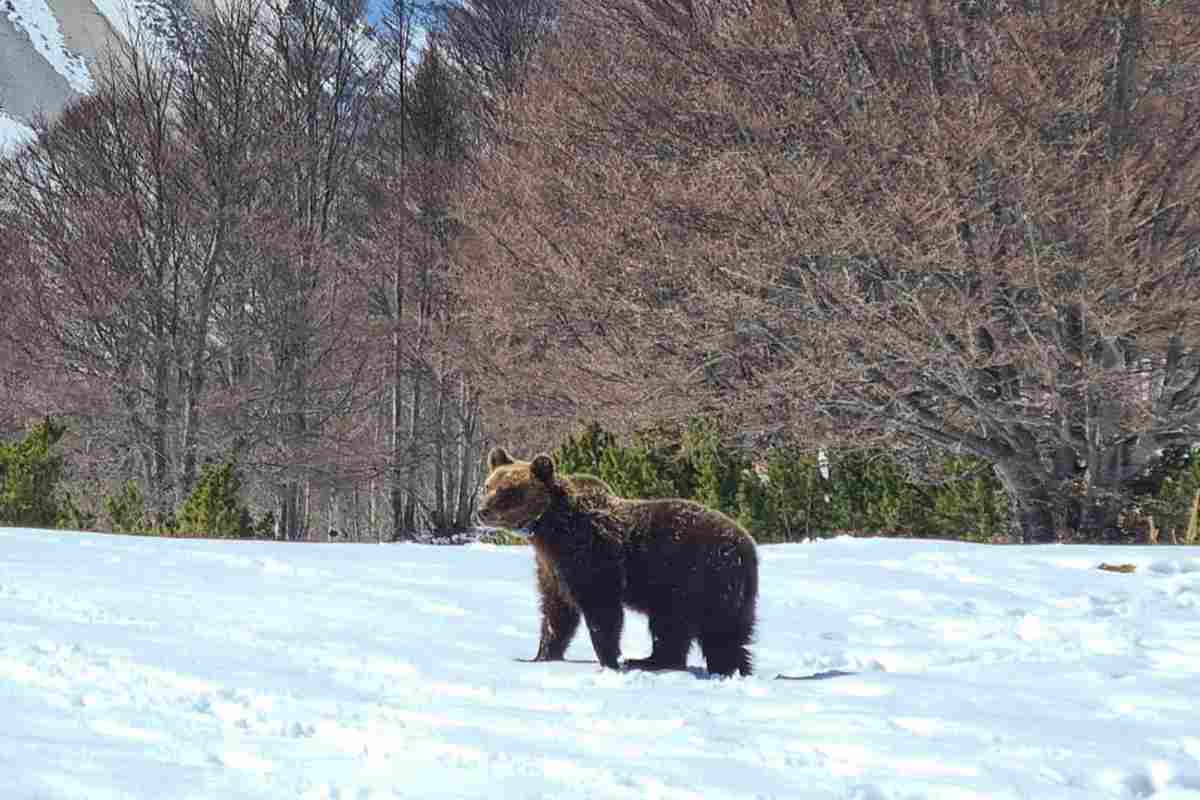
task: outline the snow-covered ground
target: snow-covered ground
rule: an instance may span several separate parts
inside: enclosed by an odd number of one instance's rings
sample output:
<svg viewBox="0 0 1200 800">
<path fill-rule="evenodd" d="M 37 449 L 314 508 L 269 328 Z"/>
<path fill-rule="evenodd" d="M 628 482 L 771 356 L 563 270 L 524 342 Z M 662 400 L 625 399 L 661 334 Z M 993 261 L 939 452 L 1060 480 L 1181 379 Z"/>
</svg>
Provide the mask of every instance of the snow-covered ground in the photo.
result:
<svg viewBox="0 0 1200 800">
<path fill-rule="evenodd" d="M 32 128 L 12 118 L 0 111 L 0 158 L 32 139 L 34 135 Z"/>
<path fill-rule="evenodd" d="M 148 2 L 135 0 L 91 0 L 96 8 L 122 37 L 127 42 L 133 42 L 138 41 L 143 17 L 153 10 L 153 4 Z"/>
<path fill-rule="evenodd" d="M 701 672 L 655 674 L 602 672 L 595 663 L 527 664 L 513 659 L 533 655 L 538 622 L 528 548 L 286 544 L 165 540 L 0 528 L 0 795 L 15 800 L 141 798 L 774 798 L 884 800 L 931 798 L 1200 798 L 1200 551 L 1181 548 L 993 547 L 942 542 L 846 539 L 763 548 L 756 677 L 714 680 Z M 627 615 L 625 655 L 649 652 L 642 617 Z M 1097 571 L 1100 562 L 1136 564 L 1132 575 Z M 568 657 L 590 661 L 594 654 L 582 635 Z M 819 680 L 782 681 L 773 676 L 835 672 Z"/>
</svg>

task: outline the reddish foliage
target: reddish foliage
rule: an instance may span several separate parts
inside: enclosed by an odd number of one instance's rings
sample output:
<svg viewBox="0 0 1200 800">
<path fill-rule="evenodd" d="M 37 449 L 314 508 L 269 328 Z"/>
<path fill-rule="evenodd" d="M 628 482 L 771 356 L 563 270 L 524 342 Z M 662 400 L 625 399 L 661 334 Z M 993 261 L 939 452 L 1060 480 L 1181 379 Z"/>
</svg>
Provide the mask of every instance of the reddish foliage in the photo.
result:
<svg viewBox="0 0 1200 800">
<path fill-rule="evenodd" d="M 679 3 L 672 0 L 619 0 L 602 4 L 566 2 L 557 43 L 511 120 L 511 142 L 486 163 L 479 189 L 464 207 L 480 248 L 467 269 L 467 288 L 496 338 L 494 394 L 512 407 L 554 421 L 585 413 L 612 420 L 713 413 L 753 440 L 863 444 L 871 437 L 899 435 L 992 460 L 1010 488 L 1029 536 L 1054 536 L 1050 514 L 1081 475 L 1087 484 L 1085 509 L 1111 510 L 1166 447 L 1200 442 L 1200 323 L 1194 311 L 1200 296 L 1200 133 L 1192 114 L 1200 98 L 1197 3 L 1061 5 L 1035 13 L 1010 4 Z"/>
</svg>

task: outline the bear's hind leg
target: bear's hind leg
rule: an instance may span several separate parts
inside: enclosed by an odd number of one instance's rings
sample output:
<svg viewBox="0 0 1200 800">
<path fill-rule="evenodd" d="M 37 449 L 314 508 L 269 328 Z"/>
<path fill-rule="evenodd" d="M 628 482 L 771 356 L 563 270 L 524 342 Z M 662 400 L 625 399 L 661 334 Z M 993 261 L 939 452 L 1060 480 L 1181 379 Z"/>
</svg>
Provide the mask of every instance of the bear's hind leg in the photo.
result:
<svg viewBox="0 0 1200 800">
<path fill-rule="evenodd" d="M 643 659 L 627 659 L 623 665 L 629 669 L 654 670 L 682 670 L 686 668 L 687 656 L 691 646 L 692 634 L 686 625 L 669 616 L 657 615 L 650 617 L 649 625 L 653 644 L 651 656 Z"/>
<path fill-rule="evenodd" d="M 752 659 L 748 647 L 751 636 L 750 631 L 736 630 L 710 630 L 701 632 L 699 639 L 702 652 L 705 658 L 708 670 L 712 674 L 731 676 L 735 671 L 746 677 L 752 673 Z"/>
</svg>

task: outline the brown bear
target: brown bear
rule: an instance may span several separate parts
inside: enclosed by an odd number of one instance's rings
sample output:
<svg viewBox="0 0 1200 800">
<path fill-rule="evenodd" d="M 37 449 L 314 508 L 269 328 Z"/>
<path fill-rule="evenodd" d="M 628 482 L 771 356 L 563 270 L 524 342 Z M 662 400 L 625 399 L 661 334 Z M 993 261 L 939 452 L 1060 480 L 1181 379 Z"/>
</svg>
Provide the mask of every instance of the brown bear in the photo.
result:
<svg viewBox="0 0 1200 800">
<path fill-rule="evenodd" d="M 580 618 L 580 613 L 567 589 L 561 585 L 557 571 L 542 549 L 535 547 L 536 572 L 541 616 L 541 627 L 538 650 L 532 661 L 559 661 L 564 659 L 566 650 L 576 631 Z M 566 475 L 560 473 L 559 478 L 569 493 L 576 495 L 594 494 L 602 497 L 615 495 L 609 484 L 594 476 L 583 474 Z M 510 461 L 509 463 L 529 463 Z"/>
<path fill-rule="evenodd" d="M 632 500 L 615 497 L 604 482 L 590 476 L 557 475 L 553 459 L 542 453 L 529 462 L 513 460 L 501 447 L 488 454 L 489 469 L 478 514 L 482 523 L 527 531 L 536 550 L 543 617 L 537 660 L 561 660 L 582 615 L 599 661 L 605 667 L 618 669 L 624 606 L 648 615 L 653 646 L 649 658 L 626 660 L 625 667 L 644 669 L 684 669 L 692 641 L 698 640 L 710 673 L 750 675 L 752 667 L 749 649 L 755 623 L 758 575 L 756 546 L 751 536 L 732 519 L 697 503 L 679 499 Z"/>
</svg>

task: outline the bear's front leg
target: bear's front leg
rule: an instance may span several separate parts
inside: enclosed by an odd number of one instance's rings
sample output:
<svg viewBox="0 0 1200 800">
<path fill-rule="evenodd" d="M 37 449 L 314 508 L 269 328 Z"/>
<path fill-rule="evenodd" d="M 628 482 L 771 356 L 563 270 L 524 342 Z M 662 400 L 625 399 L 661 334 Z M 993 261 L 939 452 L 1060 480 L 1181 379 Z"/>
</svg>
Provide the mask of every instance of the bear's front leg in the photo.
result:
<svg viewBox="0 0 1200 800">
<path fill-rule="evenodd" d="M 602 666 L 615 670 L 619 669 L 620 645 L 620 638 L 623 625 L 623 609 L 619 601 L 614 605 L 611 601 L 605 602 L 601 601 L 593 604 L 583 605 L 583 616 L 587 624 L 593 646 L 598 659 Z"/>
<path fill-rule="evenodd" d="M 543 589 L 541 599 L 542 618 L 539 645 L 534 661 L 556 661 L 563 660 L 566 650 L 576 631 L 580 618 L 580 611 L 557 591 Z"/>
</svg>

